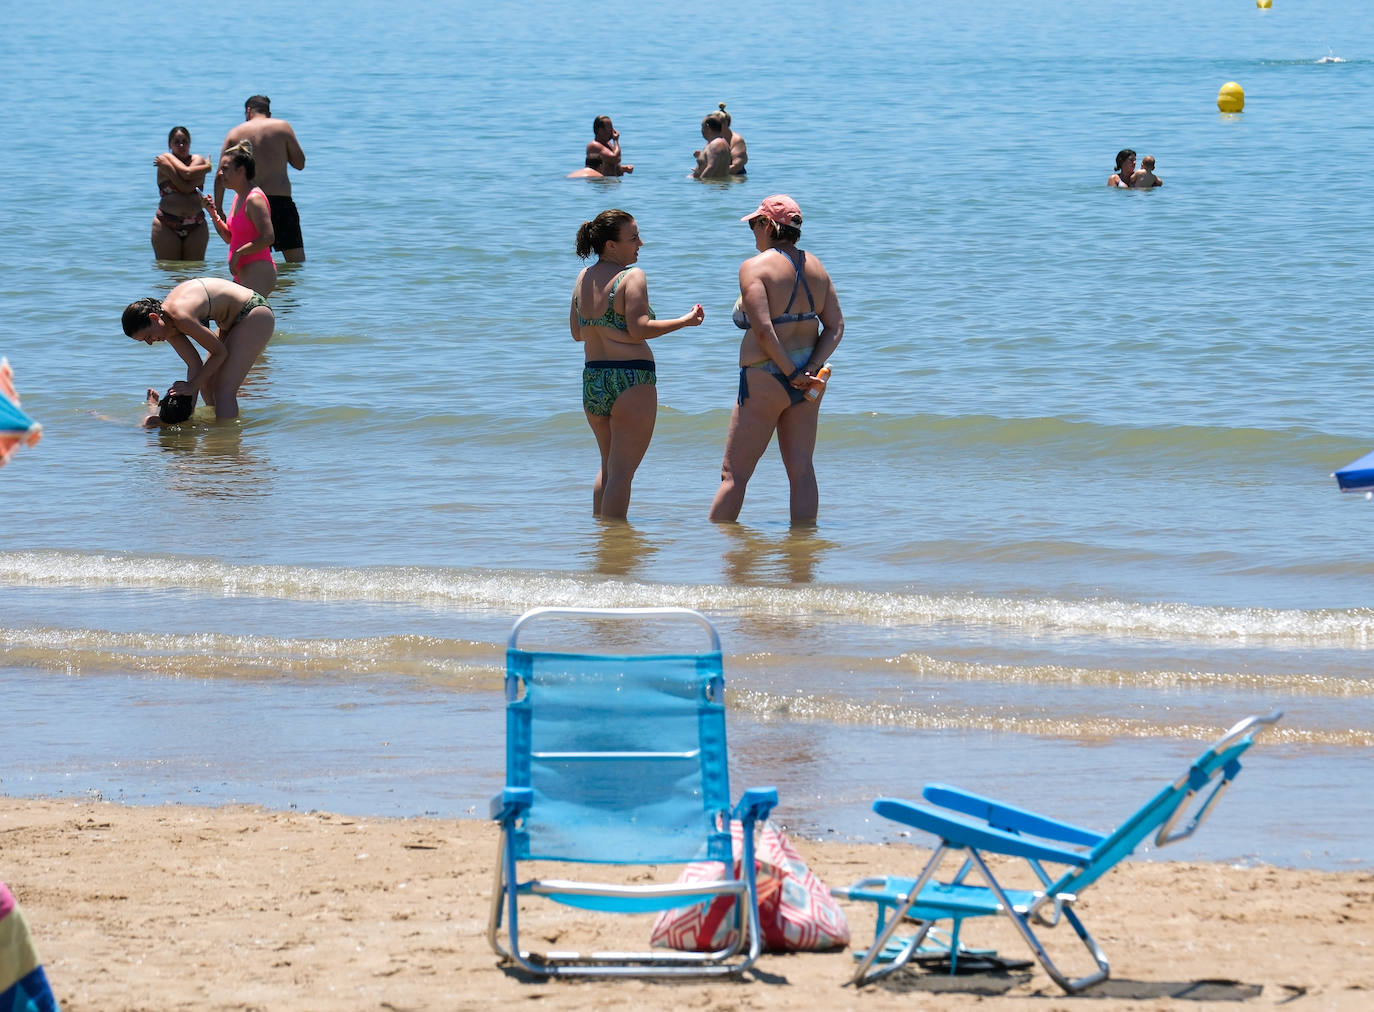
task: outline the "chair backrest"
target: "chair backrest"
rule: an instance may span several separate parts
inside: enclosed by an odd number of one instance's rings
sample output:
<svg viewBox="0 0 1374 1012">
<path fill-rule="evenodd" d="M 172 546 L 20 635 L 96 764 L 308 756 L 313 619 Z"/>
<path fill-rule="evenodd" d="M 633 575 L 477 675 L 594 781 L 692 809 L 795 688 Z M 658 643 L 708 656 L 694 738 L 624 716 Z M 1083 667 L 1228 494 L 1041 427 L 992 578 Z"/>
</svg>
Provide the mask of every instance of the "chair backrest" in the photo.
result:
<svg viewBox="0 0 1374 1012">
<path fill-rule="evenodd" d="M 518 858 L 633 864 L 685 862 L 702 859 L 730 861 L 728 761 L 723 700 L 724 681 L 719 640 L 705 618 L 687 609 L 539 609 L 518 621 L 507 650 L 507 787 L 530 787 L 534 800 L 513 838 Z M 590 618 L 593 633 L 605 618 L 623 622 L 677 615 L 701 622 L 710 633 L 711 649 L 698 653 L 582 653 L 521 649 L 516 642 L 522 623 L 542 615 Z"/>
<path fill-rule="evenodd" d="M 1277 722 L 1283 714 L 1277 711 L 1265 716 L 1250 717 L 1236 724 L 1199 756 L 1179 778 L 1164 788 L 1092 849 L 1087 866 L 1070 870 L 1046 890 L 1049 895 L 1080 891 L 1095 881 L 1135 850 L 1142 840 L 1154 832 L 1161 845 L 1183 838 L 1198 827 L 1222 792 L 1240 770 L 1239 758 L 1251 745 L 1261 726 Z M 1171 827 L 1192 807 L 1191 801 L 1211 783 L 1212 788 L 1197 808 L 1190 826 L 1184 831 L 1170 835 Z"/>
</svg>

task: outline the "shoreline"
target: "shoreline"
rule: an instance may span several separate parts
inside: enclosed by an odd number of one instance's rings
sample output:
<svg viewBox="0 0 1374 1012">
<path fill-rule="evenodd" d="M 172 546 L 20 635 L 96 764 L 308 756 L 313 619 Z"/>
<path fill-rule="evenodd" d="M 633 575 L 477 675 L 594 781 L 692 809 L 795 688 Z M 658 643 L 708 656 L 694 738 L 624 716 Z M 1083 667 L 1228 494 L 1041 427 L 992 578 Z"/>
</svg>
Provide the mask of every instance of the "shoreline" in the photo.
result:
<svg viewBox="0 0 1374 1012">
<path fill-rule="evenodd" d="M 860 991 L 842 986 L 854 967 L 850 952 L 763 956 L 743 981 L 674 982 L 634 981 L 539 982 L 500 967 L 485 938 L 498 834 L 492 822 L 476 819 L 372 818 L 242 807 L 142 806 L 0 796 L 0 875 L 21 903 L 54 992 L 64 1010 L 279 1009 L 454 1009 L 536 999 L 549 1007 L 591 1010 L 617 1001 L 639 1006 L 795 1008 L 820 999 L 827 1007 L 879 1009 L 1007 1007 L 1037 998 L 1067 1000 L 1039 966 L 1011 973 L 959 976 L 907 970 Z M 1266 1006 L 1331 1009 L 1366 1008 L 1374 975 L 1374 873 L 1181 862 L 1127 861 L 1085 894 L 1078 909 L 1112 961 L 1112 979 L 1089 992 L 1094 1009 Z M 821 842 L 793 837 L 793 843 L 823 881 L 835 886 L 880 871 L 915 874 L 927 852 L 917 845 Z M 635 945 L 649 923 L 527 903 L 525 928 L 564 945 Z M 1018 959 L 1030 954 L 1006 921 L 965 924 L 964 940 Z M 1072 973 L 1086 956 L 1064 925 L 1043 934 L 1052 955 Z M 872 912 L 846 901 L 855 948 L 871 939 Z"/>
</svg>

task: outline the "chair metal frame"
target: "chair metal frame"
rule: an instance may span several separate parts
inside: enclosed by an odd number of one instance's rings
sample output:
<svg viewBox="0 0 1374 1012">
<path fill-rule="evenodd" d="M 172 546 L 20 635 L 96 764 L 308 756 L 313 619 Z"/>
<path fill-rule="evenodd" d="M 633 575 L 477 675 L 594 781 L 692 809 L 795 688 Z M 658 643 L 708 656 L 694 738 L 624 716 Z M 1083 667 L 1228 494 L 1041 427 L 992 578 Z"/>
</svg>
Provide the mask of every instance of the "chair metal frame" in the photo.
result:
<svg viewBox="0 0 1374 1012">
<path fill-rule="evenodd" d="M 922 797 L 945 812 L 897 799 L 879 798 L 872 804 L 876 813 L 933 834 L 941 841 L 915 880 L 875 875 L 833 892 L 839 896 L 878 904 L 874 941 L 848 984 L 864 985 L 896 971 L 910 960 L 937 921 L 952 920 L 951 973 L 957 960 L 962 920 L 1005 913 L 1051 978 L 1068 994 L 1078 993 L 1110 976 L 1109 960 L 1073 908 L 1079 894 L 1128 855 L 1153 831 L 1156 846 L 1165 846 L 1193 835 L 1240 771 L 1239 757 L 1250 747 L 1257 733 L 1283 717 L 1278 710 L 1241 720 L 1231 727 L 1176 779 L 1114 831 L 1103 834 L 944 785 L 927 784 Z M 1095 963 L 1096 970 L 1072 979 L 1056 966 L 1030 924 L 1032 920 L 1052 929 L 1062 918 L 1070 924 Z M 1042 886 L 1040 890 L 1005 889 L 987 866 L 984 853 L 1023 858 Z M 917 922 L 916 931 L 890 963 L 872 968 L 903 920 Z M 933 881 L 935 873 L 951 851 L 966 851 L 965 861 L 948 884 Z M 1068 868 L 1056 878 L 1045 869 L 1046 863 Z M 975 868 L 985 885 L 965 883 Z M 1182 829 L 1174 828 L 1187 815 Z"/>
<path fill-rule="evenodd" d="M 735 878 L 732 858 L 722 861 L 724 879 L 706 882 L 633 885 L 554 879 L 520 880 L 514 835 L 521 830 L 537 801 L 532 786 L 510 783 L 513 772 L 508 763 L 507 787 L 491 801 L 491 817 L 500 823 L 501 830 L 488 931 L 489 944 L 502 959 L 541 977 L 663 977 L 739 975 L 753 965 L 761 951 L 754 855 L 754 829 L 778 803 L 775 787 L 746 790 L 738 804 L 728 811 L 705 811 L 713 826 L 712 837 L 722 833 L 728 853 L 731 817 L 744 825 L 744 850 L 740 878 Z M 647 913 L 709 901 L 722 896 L 733 897 L 734 943 L 717 951 L 697 953 L 665 950 L 572 952 L 562 951 L 533 952 L 520 947 L 520 896 L 539 896 L 577 907 L 624 913 Z M 521 701 L 526 687 L 511 662 L 519 653 L 518 636 L 531 621 L 547 617 L 630 620 L 677 618 L 699 623 L 708 635 L 716 673 L 701 683 L 710 715 L 696 720 L 718 720 L 721 745 L 724 749 L 723 680 L 718 632 L 702 614 L 687 608 L 535 608 L 517 619 L 508 638 L 506 686 L 508 741 L 511 734 L 512 707 Z M 582 760 L 689 759 L 692 753 L 608 752 L 586 751 L 574 753 L 548 753 L 550 757 Z M 596 864 L 644 864 L 607 853 Z M 557 861 L 557 857 L 539 856 L 541 862 Z M 570 858 L 582 864 L 587 858 Z"/>
</svg>

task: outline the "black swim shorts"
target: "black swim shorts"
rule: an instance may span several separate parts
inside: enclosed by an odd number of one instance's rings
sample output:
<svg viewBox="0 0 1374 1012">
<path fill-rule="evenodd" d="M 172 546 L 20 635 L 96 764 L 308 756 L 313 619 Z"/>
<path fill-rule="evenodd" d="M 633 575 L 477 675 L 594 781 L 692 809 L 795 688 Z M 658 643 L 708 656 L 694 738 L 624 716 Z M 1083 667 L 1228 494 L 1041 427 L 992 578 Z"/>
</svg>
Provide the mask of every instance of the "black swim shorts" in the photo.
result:
<svg viewBox="0 0 1374 1012">
<path fill-rule="evenodd" d="M 271 247 L 278 251 L 303 249 L 303 242 L 298 211 L 291 196 L 287 195 L 268 195 L 272 223 L 275 236 Z"/>
</svg>

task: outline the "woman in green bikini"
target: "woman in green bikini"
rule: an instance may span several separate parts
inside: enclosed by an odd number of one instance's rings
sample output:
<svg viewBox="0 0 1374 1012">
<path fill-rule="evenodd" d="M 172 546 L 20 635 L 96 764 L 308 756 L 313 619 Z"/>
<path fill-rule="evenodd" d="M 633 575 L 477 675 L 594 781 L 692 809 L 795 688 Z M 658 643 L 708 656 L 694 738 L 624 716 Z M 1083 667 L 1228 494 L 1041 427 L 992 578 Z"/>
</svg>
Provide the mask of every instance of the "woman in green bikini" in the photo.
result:
<svg viewBox="0 0 1374 1012">
<path fill-rule="evenodd" d="M 194 398 L 198 395 L 215 408 L 217 419 L 232 419 L 238 416 L 237 394 L 248 372 L 271 339 L 276 321 L 267 299 L 248 288 L 218 277 L 194 278 L 175 287 L 164 299 L 144 298 L 130 304 L 123 312 L 122 327 L 126 336 L 149 345 L 166 341 L 187 365 L 187 379 L 173 383 L 169 396 Z M 207 353 L 203 360 L 198 345 Z"/>
<path fill-rule="evenodd" d="M 584 343 L 583 404 L 588 423 L 597 439 L 601 463 L 593 488 L 593 513 L 602 517 L 624 519 L 627 513 L 634 475 L 651 441 L 657 410 L 655 361 L 646 341 L 702 322 L 705 314 L 700 304 L 680 318 L 658 321 L 650 308 L 644 271 L 633 266 L 643 245 L 634 218 L 624 210 L 608 209 L 579 226 L 575 252 L 586 261 L 594 252 L 598 260 L 578 275 L 571 301 L 569 323 L 572 339 Z"/>
</svg>

